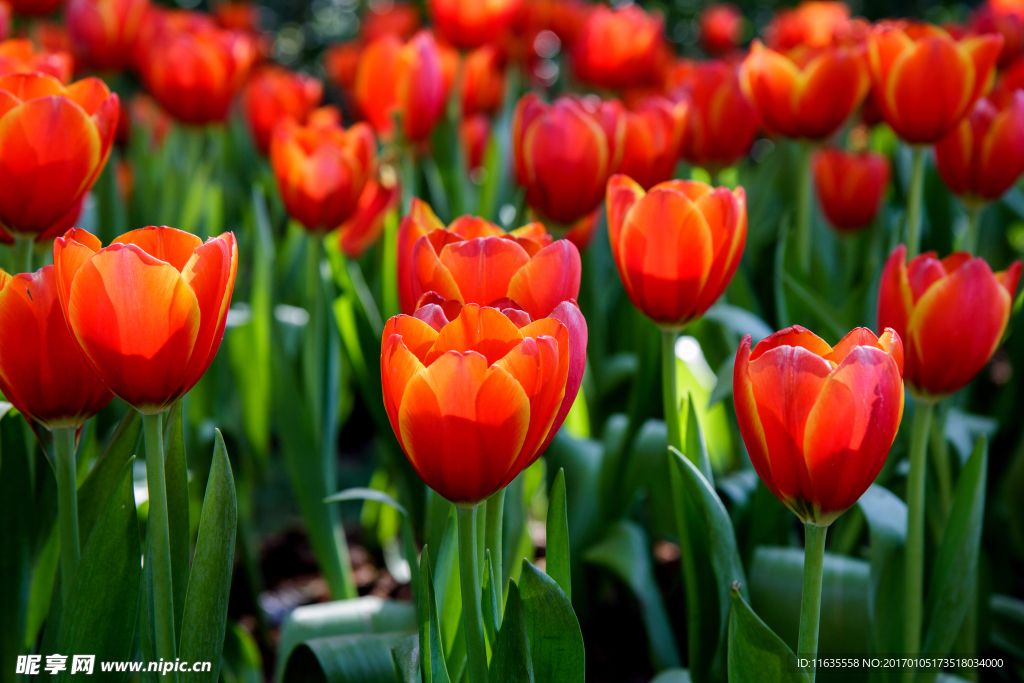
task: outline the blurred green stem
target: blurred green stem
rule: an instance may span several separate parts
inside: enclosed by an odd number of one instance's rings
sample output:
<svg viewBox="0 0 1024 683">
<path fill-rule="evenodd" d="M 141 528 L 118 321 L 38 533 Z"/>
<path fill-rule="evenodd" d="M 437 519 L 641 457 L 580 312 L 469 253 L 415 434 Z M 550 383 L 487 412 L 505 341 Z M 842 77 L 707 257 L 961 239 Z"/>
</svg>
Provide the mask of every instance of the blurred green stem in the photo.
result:
<svg viewBox="0 0 1024 683">
<path fill-rule="evenodd" d="M 925 170 L 925 147 L 915 146 L 912 149 L 912 172 L 907 201 L 906 242 L 908 253 L 908 259 L 915 257 L 920 253 L 921 232 L 921 215 L 923 199 L 923 190 Z"/>
<path fill-rule="evenodd" d="M 490 496 L 486 502 L 486 537 L 485 547 L 490 551 L 492 564 L 497 584 L 496 590 L 504 590 L 503 553 L 503 527 L 505 496 L 506 489 L 502 488 Z M 499 617 L 503 609 L 503 600 L 498 599 Z"/>
<path fill-rule="evenodd" d="M 811 272 L 812 250 L 812 205 L 813 199 L 811 166 L 813 147 L 813 143 L 806 141 L 799 141 L 797 203 L 796 211 L 799 264 L 802 274 L 807 275 Z"/>
<path fill-rule="evenodd" d="M 304 336 L 303 368 L 307 394 L 312 412 L 316 433 L 319 437 L 323 423 L 323 366 L 322 357 L 325 332 L 325 306 L 323 284 L 320 266 L 323 236 L 319 233 L 312 232 L 307 235 L 306 300 L 309 318 Z"/>
<path fill-rule="evenodd" d="M 805 543 L 804 576 L 801 606 L 797 653 L 798 657 L 814 659 L 817 655 L 821 602 L 823 567 L 826 536 L 828 527 L 821 527 L 808 523 L 805 526 Z M 816 670 L 813 665 L 806 671 L 810 683 L 814 683 Z"/>
<path fill-rule="evenodd" d="M 925 486 L 927 460 L 926 456 L 934 405 L 927 401 L 916 400 L 910 444 L 910 466 L 907 485 L 908 525 L 906 550 L 905 589 L 905 618 L 904 651 L 908 657 L 915 657 L 920 648 L 922 612 L 924 556 Z M 904 680 L 910 683 L 916 672 L 912 667 L 904 670 Z"/>
<path fill-rule="evenodd" d="M 24 237 L 16 234 L 13 249 L 11 267 L 11 274 L 26 273 L 32 272 L 32 261 L 34 241 L 34 237 Z"/>
<path fill-rule="evenodd" d="M 985 207 L 983 204 L 978 204 L 970 203 L 965 205 L 966 212 L 968 217 L 968 226 L 963 238 L 961 248 L 973 254 L 977 253 L 980 234 L 980 219 Z"/>
<path fill-rule="evenodd" d="M 62 596 L 66 606 L 73 584 L 80 558 L 77 506 L 75 443 L 75 427 L 52 429 L 54 444 L 58 498 L 61 580 Z"/>
<path fill-rule="evenodd" d="M 156 641 L 156 655 L 166 661 L 175 661 L 175 636 L 168 513 L 165 484 L 164 465 L 163 414 L 159 413 L 154 415 L 142 414 L 145 436 L 147 483 L 149 500 L 148 533 L 150 537 L 150 556 L 152 563 L 153 591 L 153 613 Z"/>
<path fill-rule="evenodd" d="M 953 478 L 951 469 L 948 442 L 945 436 L 945 429 L 949 406 L 948 402 L 943 402 L 937 406 L 930 427 L 930 449 L 935 469 L 941 508 L 943 516 L 942 526 L 944 526 L 950 512 L 953 494 Z"/>
<path fill-rule="evenodd" d="M 676 384 L 676 360 L 675 347 L 680 335 L 680 331 L 664 329 L 661 331 L 662 337 L 662 382 L 665 419 L 668 436 L 668 445 L 673 446 L 683 452 L 679 402 Z"/>
<path fill-rule="evenodd" d="M 477 506 L 470 508 L 457 507 L 460 571 L 464 629 L 467 650 L 469 683 L 487 683 L 488 675 L 481 604 L 481 582 L 477 549 Z"/>
</svg>

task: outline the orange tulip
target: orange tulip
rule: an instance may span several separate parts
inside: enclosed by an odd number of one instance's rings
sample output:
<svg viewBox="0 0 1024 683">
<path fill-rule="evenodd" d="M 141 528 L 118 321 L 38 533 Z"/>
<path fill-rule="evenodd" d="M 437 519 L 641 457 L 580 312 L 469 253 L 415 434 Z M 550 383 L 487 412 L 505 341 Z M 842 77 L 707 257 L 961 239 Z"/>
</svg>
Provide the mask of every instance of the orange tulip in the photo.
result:
<svg viewBox="0 0 1024 683">
<path fill-rule="evenodd" d="M 988 89 L 1003 42 L 1002 37 L 990 34 L 956 41 L 944 30 L 933 25 L 885 23 L 875 27 L 869 36 L 869 62 L 875 100 L 884 119 L 902 139 L 910 143 L 935 143 L 956 127 L 981 95 Z"/>
<path fill-rule="evenodd" d="M 372 131 L 366 124 L 358 123 L 346 130 L 336 126 L 302 126 L 291 121 L 285 121 L 275 129 L 270 146 L 270 159 L 282 198 L 289 215 L 311 231 L 331 231 L 350 218 L 357 209 L 360 198 L 369 179 L 373 177 L 376 165 L 376 145 Z"/>
<path fill-rule="evenodd" d="M 494 40 L 507 29 L 520 7 L 521 0 L 428 0 L 429 10 L 440 34 L 449 42 L 457 47 L 466 49 L 479 47 Z"/>
<path fill-rule="evenodd" d="M 28 72 L 38 72 L 52 76 L 62 83 L 66 84 L 70 82 L 74 69 L 74 62 L 71 54 L 67 52 L 42 50 L 37 52 L 31 41 L 27 39 L 12 39 L 0 42 L 0 76 L 4 75 Z"/>
<path fill-rule="evenodd" d="M 562 409 L 568 395 L 579 389 L 570 385 L 570 344 L 567 326 L 553 317 L 532 321 L 512 310 L 511 319 L 497 309 L 470 304 L 462 307 L 450 322 L 439 305 L 423 306 L 414 316 L 398 315 L 387 322 L 382 339 L 381 371 L 385 408 L 402 449 L 424 482 L 446 499 L 464 506 L 474 505 L 505 486 L 538 457 L 560 426 L 568 409 Z"/>
<path fill-rule="evenodd" d="M 82 64 L 96 70 L 122 70 L 130 65 L 135 48 L 135 42 L 148 7 L 150 0 L 69 0 L 65 15 L 68 29 L 73 44 L 76 57 Z"/>
<path fill-rule="evenodd" d="M 732 191 L 725 187 L 714 188 L 701 182 L 674 180 L 656 185 L 648 192 L 627 176 L 616 175 L 608 183 L 606 212 L 611 250 L 623 284 L 633 304 L 657 324 L 667 329 L 679 329 L 700 316 L 716 301 L 729 284 L 742 256 L 747 232 L 745 193 L 742 187 Z"/>
<path fill-rule="evenodd" d="M 460 123 L 460 137 L 466 157 L 467 165 L 470 170 L 480 167 L 484 164 L 485 152 L 491 136 L 491 121 L 485 114 L 475 114 L 463 119 Z"/>
<path fill-rule="evenodd" d="M 440 53 L 437 43 L 428 31 L 420 31 L 404 45 L 396 36 L 389 34 L 375 40 L 364 49 L 359 60 L 354 88 L 354 95 L 357 107 L 378 133 L 386 139 L 394 136 L 394 116 L 398 116 L 401 122 L 403 136 L 409 142 L 420 142 L 427 138 L 443 112 L 446 95 Z"/>
<path fill-rule="evenodd" d="M 528 93 L 517 104 L 512 123 L 513 147 L 517 179 L 526 192 L 527 203 L 545 218 L 566 226 L 587 217 L 600 206 L 608 178 L 616 171 L 622 158 L 625 133 L 624 107 L 617 101 L 602 101 L 592 97 L 580 99 L 560 96 L 553 104 L 545 104 L 535 93 Z"/>
<path fill-rule="evenodd" d="M 352 41 L 333 45 L 324 51 L 322 59 L 325 72 L 328 80 L 341 90 L 348 91 L 352 90 L 354 86 L 360 57 L 365 47 L 361 41 Z"/>
<path fill-rule="evenodd" d="M 971 114 L 935 146 L 936 163 L 940 174 L 950 190 L 970 203 L 981 204 L 998 198 L 1012 186 L 1024 170 L 1024 91 L 1016 90 L 1002 109 L 987 98 L 979 99 Z"/>
<path fill-rule="evenodd" d="M 768 336 L 751 349 L 751 336 L 745 336 L 738 349 L 733 378 L 735 407 L 740 430 L 756 472 L 772 493 L 805 523 L 827 527 L 864 494 L 883 466 L 901 422 L 904 407 L 903 374 L 903 347 L 898 333 L 888 328 L 879 338 L 865 328 L 854 329 L 833 348 L 803 327 L 794 326 Z"/>
<path fill-rule="evenodd" d="M 491 45 L 486 45 L 467 54 L 463 59 L 461 91 L 463 116 L 468 117 L 477 113 L 494 114 L 501 106 L 505 87 L 504 74 L 498 49 Z"/>
<path fill-rule="evenodd" d="M 359 259 L 369 247 L 375 243 L 382 233 L 387 213 L 396 208 L 401 197 L 400 186 L 396 183 L 388 185 L 376 180 L 370 180 L 366 184 L 357 204 L 355 211 L 339 228 L 339 244 L 345 255 L 352 259 Z"/>
<path fill-rule="evenodd" d="M 622 160 L 617 171 L 632 178 L 644 188 L 649 189 L 658 183 L 672 178 L 682 152 L 688 107 L 686 101 L 674 103 L 664 97 L 656 96 L 645 100 L 636 107 L 626 112 L 626 128 Z"/>
<path fill-rule="evenodd" d="M 168 227 L 149 227 L 123 234 L 105 249 L 93 235 L 75 228 L 54 241 L 54 260 L 59 298 L 67 324 L 86 360 L 107 388 L 144 414 L 158 414 L 189 391 L 206 371 L 220 346 L 232 293 L 238 261 L 237 245 L 231 232 L 204 242 L 194 235 Z"/>
<path fill-rule="evenodd" d="M 57 293 L 57 282 L 54 266 L 47 266 L 35 272 L 11 276 L 0 269 L 0 388 L 5 398 L 26 416 L 51 429 L 80 426 L 109 402 L 113 396 L 90 369 L 67 328 Z"/>
<path fill-rule="evenodd" d="M 77 206 L 96 180 L 108 158 L 114 139 L 119 111 L 119 100 L 100 79 L 92 78 L 84 79 L 66 87 L 54 78 L 37 72 L 0 77 L 0 188 L 0 225 L 15 235 L 36 237 L 46 232 Z"/>
<path fill-rule="evenodd" d="M 784 51 L 802 45 L 813 47 L 822 47 L 832 44 L 834 38 L 842 33 L 850 21 L 850 9 L 844 2 L 827 2 L 812 0 L 806 0 L 794 8 L 780 11 L 765 30 L 766 43 L 773 49 Z"/>
<path fill-rule="evenodd" d="M 784 53 L 767 48 L 756 39 L 741 69 L 741 82 L 748 95 L 758 108 L 765 128 L 788 137 L 821 140 L 835 132 L 863 100 L 871 85 L 860 50 L 839 47 L 813 48 L 803 47 Z"/>
<path fill-rule="evenodd" d="M 621 88 L 656 82 L 659 58 L 663 45 L 663 33 L 664 23 L 660 14 L 649 14 L 636 5 L 631 3 L 615 9 L 600 5 L 589 14 L 573 50 L 573 64 L 577 77 L 586 83 L 605 88 Z"/>
<path fill-rule="evenodd" d="M 744 23 L 743 16 L 739 9 L 734 5 L 726 3 L 709 5 L 700 15 L 700 34 L 701 46 L 706 53 L 713 56 L 728 52 L 735 49 L 742 40 Z"/>
<path fill-rule="evenodd" d="M 890 172 L 888 159 L 883 155 L 873 152 L 850 153 L 836 148 L 827 148 L 816 152 L 813 162 L 815 184 L 822 209 L 832 225 L 839 231 L 853 231 L 867 226 L 874 220 L 882 201 L 889 182 Z"/>
<path fill-rule="evenodd" d="M 1000 342 L 1008 324 L 1012 303 L 1021 274 L 1022 262 L 1016 261 L 1005 271 L 994 274 L 986 262 L 965 252 L 957 252 L 939 261 L 934 251 L 920 255 L 906 263 L 906 246 L 900 244 L 891 254 L 882 272 L 878 304 L 878 327 L 891 327 L 900 333 L 906 347 L 906 382 L 921 397 L 940 398 L 954 393 L 967 385 L 988 361 Z"/>
<path fill-rule="evenodd" d="M 271 135 L 276 125 L 287 119 L 305 125 L 311 112 L 318 106 L 323 94 L 323 85 L 319 80 L 301 73 L 293 72 L 277 66 L 263 66 L 256 70 L 247 84 L 244 94 L 244 107 L 247 120 L 258 148 L 264 155 L 269 151 Z"/>
</svg>

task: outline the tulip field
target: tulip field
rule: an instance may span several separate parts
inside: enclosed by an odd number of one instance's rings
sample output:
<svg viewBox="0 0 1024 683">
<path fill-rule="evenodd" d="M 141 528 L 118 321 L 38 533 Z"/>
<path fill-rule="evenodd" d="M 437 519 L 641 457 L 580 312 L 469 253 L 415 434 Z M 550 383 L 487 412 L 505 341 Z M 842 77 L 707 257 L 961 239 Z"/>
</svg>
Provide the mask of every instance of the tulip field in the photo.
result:
<svg viewBox="0 0 1024 683">
<path fill-rule="evenodd" d="M 1024 234 L 1024 1 L 920 2 L 601 0 L 0 0 L 0 683 L 80 680 L 201 683 L 1024 683 Z"/>
</svg>

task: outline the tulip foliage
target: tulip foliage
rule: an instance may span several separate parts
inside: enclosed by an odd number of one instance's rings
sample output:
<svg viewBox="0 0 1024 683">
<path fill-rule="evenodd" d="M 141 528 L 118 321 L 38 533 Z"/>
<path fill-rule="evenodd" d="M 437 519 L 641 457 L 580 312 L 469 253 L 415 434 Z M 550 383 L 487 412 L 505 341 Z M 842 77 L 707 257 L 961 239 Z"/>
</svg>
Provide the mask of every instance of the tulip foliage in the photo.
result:
<svg viewBox="0 0 1024 683">
<path fill-rule="evenodd" d="M 928 8 L 806 0 L 794 6 L 580 0 L 409 0 L 273 5 L 227 0 L 192 10 L 143 0 L 0 0 L 0 682 L 84 676 L 71 657 L 95 654 L 94 675 L 122 680 L 439 683 L 634 681 L 716 683 L 1017 681 L 1024 673 L 1024 348 L 1020 328 L 1024 212 L 1024 8 L 1008 0 Z M 142 667 L 128 677 L 104 665 L 129 662 Z"/>
</svg>

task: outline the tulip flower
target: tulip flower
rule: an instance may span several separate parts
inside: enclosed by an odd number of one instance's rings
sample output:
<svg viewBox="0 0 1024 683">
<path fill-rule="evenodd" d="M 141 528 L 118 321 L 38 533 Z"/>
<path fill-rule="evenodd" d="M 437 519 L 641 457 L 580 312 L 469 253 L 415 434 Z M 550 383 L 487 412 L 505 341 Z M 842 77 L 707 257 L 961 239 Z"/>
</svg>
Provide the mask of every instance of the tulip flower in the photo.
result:
<svg viewBox="0 0 1024 683">
<path fill-rule="evenodd" d="M 278 66 L 263 66 L 256 70 L 246 86 L 244 94 L 244 110 L 257 147 L 264 155 L 269 152 L 271 135 L 276 125 L 286 119 L 305 125 L 311 112 L 318 106 L 323 94 L 323 85 L 319 80 L 301 73 L 292 72 Z"/>
<path fill-rule="evenodd" d="M 826 148 L 816 153 L 814 160 L 814 170 L 815 184 L 822 209 L 832 225 L 841 232 L 855 231 L 869 225 L 874 219 L 884 198 L 890 176 L 888 157 L 874 152 L 851 153 L 835 148 Z"/>
<path fill-rule="evenodd" d="M 260 9 L 258 5 L 244 0 L 221 0 L 212 5 L 211 12 L 218 25 L 226 29 L 253 33 L 260 31 Z"/>
<path fill-rule="evenodd" d="M 834 38 L 842 32 L 850 20 L 850 8 L 843 2 L 804 0 L 796 8 L 781 10 L 774 18 L 765 31 L 766 42 L 771 48 L 782 51 L 799 46 L 822 47 L 832 44 Z"/>
<path fill-rule="evenodd" d="M 744 23 L 743 15 L 735 5 L 726 4 L 713 4 L 707 7 L 700 15 L 700 39 L 703 50 L 708 54 L 714 56 L 734 50 L 740 43 L 742 39 Z"/>
<path fill-rule="evenodd" d="M 463 59 L 461 89 L 462 113 L 465 118 L 478 113 L 494 114 L 501 106 L 505 87 L 504 74 L 499 53 L 493 45 L 486 45 L 467 54 Z"/>
<path fill-rule="evenodd" d="M 324 69 L 328 80 L 341 90 L 350 91 L 354 88 L 359 61 L 365 47 L 361 41 L 351 41 L 330 46 L 324 52 L 322 58 Z"/>
<path fill-rule="evenodd" d="M 351 259 L 358 259 L 375 243 L 382 233 L 386 214 L 397 207 L 401 197 L 400 188 L 397 183 L 387 185 L 377 180 L 370 180 L 366 184 L 359 198 L 355 211 L 339 228 L 339 244 L 344 254 Z"/>
<path fill-rule="evenodd" d="M 999 60 L 999 67 L 1006 67 L 1012 60 L 1024 50 L 1024 6 L 1012 0 L 1008 2 L 996 0 L 981 3 L 971 16 L 970 25 L 970 32 L 976 35 L 998 33 L 1003 37 L 1004 41 Z"/>
<path fill-rule="evenodd" d="M 618 171 L 632 178 L 646 189 L 672 178 L 682 151 L 688 107 L 685 101 L 675 103 L 663 97 L 657 96 L 646 99 L 625 114 L 626 128 L 622 159 Z"/>
<path fill-rule="evenodd" d="M 656 185 L 648 192 L 627 176 L 616 175 L 609 181 L 607 197 L 608 230 L 612 253 L 625 289 L 634 305 L 663 329 L 678 330 L 701 315 L 717 300 L 731 280 L 741 258 L 746 239 L 747 221 L 744 189 L 713 188 L 701 182 L 674 180 Z"/>
<path fill-rule="evenodd" d="M 460 121 L 460 138 L 466 158 L 467 166 L 470 170 L 476 169 L 483 166 L 486 149 L 491 137 L 491 121 L 485 114 L 474 114 Z"/>
<path fill-rule="evenodd" d="M 580 99 L 562 97 L 547 105 L 535 93 L 528 93 L 517 104 L 512 123 L 513 147 L 518 184 L 526 189 L 526 203 L 544 218 L 562 225 L 570 225 L 588 217 L 600 206 L 608 178 L 617 170 L 623 154 L 625 131 L 624 109 L 618 101 L 602 101 L 595 98 Z"/>
<path fill-rule="evenodd" d="M 158 43 L 166 42 L 171 36 L 184 32 L 199 32 L 218 29 L 218 25 L 209 14 L 197 11 L 170 9 L 158 4 L 150 4 L 143 17 L 136 40 L 135 50 L 132 58 L 136 69 L 140 75 L 145 73 L 148 68 L 152 46 Z"/>
<path fill-rule="evenodd" d="M 38 72 L 52 76 L 64 84 L 69 83 L 72 77 L 74 68 L 74 61 L 70 53 L 62 51 L 36 50 L 32 42 L 27 39 L 13 39 L 0 42 L 0 76 L 5 75 L 28 72 Z"/>
<path fill-rule="evenodd" d="M 385 35 L 395 35 L 404 41 L 412 37 L 421 26 L 421 17 L 418 8 L 413 3 L 399 2 L 377 3 L 371 4 L 361 18 L 360 35 L 366 41 L 372 41 Z"/>
<path fill-rule="evenodd" d="M 635 4 L 627 4 L 615 9 L 600 5 L 590 13 L 575 44 L 572 57 L 576 75 L 582 81 L 598 87 L 615 89 L 651 83 L 657 80 L 657 70 L 660 53 L 663 47 L 663 33 L 664 23 L 660 14 L 649 14 Z"/>
<path fill-rule="evenodd" d="M 135 48 L 135 42 L 150 0 L 70 0 L 65 13 L 68 31 L 73 42 L 76 59 L 82 64 L 96 70 L 122 70 L 130 65 Z"/>
<path fill-rule="evenodd" d="M 518 11 L 522 0 L 429 0 L 427 4 L 432 18 L 441 36 L 456 47 L 466 49 L 476 48 L 493 41 L 507 29 Z"/>
</svg>

